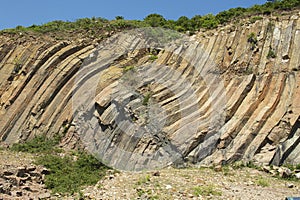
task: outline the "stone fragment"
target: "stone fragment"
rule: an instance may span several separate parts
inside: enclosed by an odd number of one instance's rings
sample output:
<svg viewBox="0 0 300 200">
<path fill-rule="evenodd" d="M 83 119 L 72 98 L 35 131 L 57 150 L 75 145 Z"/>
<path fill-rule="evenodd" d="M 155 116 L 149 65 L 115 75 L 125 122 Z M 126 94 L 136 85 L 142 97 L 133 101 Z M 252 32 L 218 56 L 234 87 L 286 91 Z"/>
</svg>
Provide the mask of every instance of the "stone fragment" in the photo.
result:
<svg viewBox="0 0 300 200">
<path fill-rule="evenodd" d="M 292 173 L 293 172 L 289 169 L 285 167 L 282 167 L 278 169 L 279 175 L 281 178 L 287 178 L 291 177 Z"/>
<path fill-rule="evenodd" d="M 27 172 L 26 167 L 18 167 L 17 170 L 17 177 L 24 177 L 27 175 L 25 175 Z"/>
<path fill-rule="evenodd" d="M 27 166 L 27 171 L 30 172 L 32 172 L 36 170 L 36 166 L 29 166 L 28 168 Z"/>
<path fill-rule="evenodd" d="M 223 171 L 222 170 L 222 165 L 218 165 L 214 167 L 214 171 L 219 172 Z"/>
<path fill-rule="evenodd" d="M 160 176 L 160 172 L 158 171 L 156 171 L 151 175 L 156 176 Z"/>
<path fill-rule="evenodd" d="M 46 199 L 51 197 L 51 194 L 47 192 L 42 194 L 41 194 L 37 197 L 42 200 L 42 199 Z"/>
<path fill-rule="evenodd" d="M 271 170 L 270 166 L 263 166 L 263 171 L 267 173 L 270 173 Z"/>
<path fill-rule="evenodd" d="M 13 191 L 12 194 L 12 196 L 19 197 L 23 195 L 23 192 L 21 191 Z"/>
<path fill-rule="evenodd" d="M 297 179 L 300 179 L 300 173 L 296 173 L 295 176 Z"/>
<path fill-rule="evenodd" d="M 172 189 L 172 186 L 170 185 L 166 185 L 165 189 L 166 187 L 167 191 L 168 189 Z"/>
</svg>

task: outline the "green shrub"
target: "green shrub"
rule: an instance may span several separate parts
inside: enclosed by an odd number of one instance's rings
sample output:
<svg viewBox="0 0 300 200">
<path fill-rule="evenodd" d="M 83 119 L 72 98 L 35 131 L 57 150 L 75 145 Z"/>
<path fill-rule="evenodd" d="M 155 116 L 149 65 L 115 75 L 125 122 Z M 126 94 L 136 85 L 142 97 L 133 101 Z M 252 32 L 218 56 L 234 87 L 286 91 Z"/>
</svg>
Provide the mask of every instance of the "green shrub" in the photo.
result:
<svg viewBox="0 0 300 200">
<path fill-rule="evenodd" d="M 261 20 L 264 18 L 260 16 L 255 16 L 251 18 L 250 21 L 251 23 L 255 23 L 256 21 Z"/>
<path fill-rule="evenodd" d="M 144 20 L 146 23 L 153 27 L 163 27 L 165 25 L 166 21 L 166 20 L 162 15 L 156 14 L 151 14 L 147 16 Z"/>
<path fill-rule="evenodd" d="M 167 20 L 164 25 L 163 28 L 175 30 L 176 25 L 176 21 L 174 20 Z"/>
<path fill-rule="evenodd" d="M 284 0 L 277 2 L 279 6 L 282 10 L 290 10 L 296 7 L 299 7 L 300 5 L 300 1 L 298 0 Z"/>
<path fill-rule="evenodd" d="M 203 21 L 202 22 L 202 17 L 199 15 L 194 15 L 196 16 L 192 17 L 190 21 L 191 21 L 192 26 L 194 30 L 197 30 L 201 28 Z"/>
<path fill-rule="evenodd" d="M 217 27 L 220 23 L 216 17 L 217 16 L 215 16 L 212 14 L 208 14 L 204 16 L 200 19 L 202 19 L 201 26 L 203 28 L 208 29 L 212 29 Z"/>
<path fill-rule="evenodd" d="M 17 143 L 12 145 L 11 150 L 16 151 L 32 153 L 49 153 L 53 151 L 59 151 L 59 149 L 55 147 L 59 142 L 61 138 L 62 137 L 56 136 L 56 137 L 51 139 L 46 137 L 45 135 L 40 135 L 42 136 L 37 136 L 34 138 L 23 143 Z"/>
<path fill-rule="evenodd" d="M 36 157 L 35 164 L 45 166 L 51 173 L 45 176 L 45 185 L 55 193 L 74 193 L 79 192 L 82 186 L 88 185 L 92 185 L 96 184 L 105 173 L 108 168 L 95 158 L 93 156 L 83 152 L 76 152 L 72 155 L 67 155 L 63 157 L 58 156 L 57 153 L 64 151 L 56 146 L 62 138 L 58 136 L 52 139 L 50 139 L 43 135 L 34 138 L 23 143 L 18 144 L 14 144 L 10 149 L 14 151 L 18 151 L 32 153 L 39 153 L 39 157 Z"/>
<path fill-rule="evenodd" d="M 282 1 L 268 2 L 262 5 L 255 5 L 249 8 L 243 8 L 239 7 L 220 12 L 216 15 L 209 14 L 204 16 L 196 15 L 190 19 L 184 16 L 180 17 L 177 21 L 171 20 L 166 20 L 162 15 L 156 14 L 151 14 L 145 17 L 144 21 L 134 20 L 124 20 L 124 17 L 120 16 L 116 16 L 115 20 L 109 20 L 102 18 L 95 18 L 97 17 L 79 19 L 73 22 L 58 20 L 41 25 L 33 25 L 29 27 L 18 26 L 14 29 L 7 29 L 1 32 L 11 33 L 15 34 L 21 32 L 31 31 L 43 33 L 62 31 L 70 30 L 74 31 L 83 30 L 93 30 L 96 32 L 94 36 L 100 37 L 102 31 L 119 31 L 125 29 L 141 27 L 163 27 L 182 32 L 189 31 L 192 33 L 200 28 L 209 29 L 216 28 L 219 24 L 223 24 L 234 20 L 237 21 L 242 17 L 255 16 L 250 19 L 252 23 L 261 18 L 253 15 L 268 15 L 274 12 L 280 13 L 283 10 L 292 10 L 300 8 L 300 0 L 280 0 Z"/>
<path fill-rule="evenodd" d="M 187 30 L 192 30 L 192 24 L 191 20 L 187 17 L 185 16 L 181 16 L 176 22 L 176 28 L 177 26 L 176 30 L 178 30 L 180 32 L 189 31 Z"/>
<path fill-rule="evenodd" d="M 258 42 L 257 38 L 255 33 L 251 32 L 248 36 L 247 42 L 251 44 L 251 50 L 254 50 Z"/>
<path fill-rule="evenodd" d="M 98 161 L 97 159 L 90 155 L 81 152 L 77 156 L 77 160 L 74 160 L 71 156 L 67 156 L 61 157 L 57 155 L 51 155 L 51 154 L 39 156 L 36 160 L 36 164 L 45 166 L 46 168 L 50 170 L 50 174 L 45 176 L 45 185 L 55 193 L 67 193 L 72 194 L 80 191 L 82 186 L 92 185 L 96 184 L 105 173 L 108 168 Z"/>
<path fill-rule="evenodd" d="M 122 16 L 116 16 L 115 19 L 118 20 L 124 20 L 124 17 Z"/>
<path fill-rule="evenodd" d="M 232 8 L 226 11 L 223 11 L 217 14 L 216 17 L 219 21 L 222 25 L 223 24 L 230 21 L 230 20 L 235 19 L 240 16 L 244 15 L 247 10 L 247 9 L 239 7 L 235 8 Z"/>
</svg>

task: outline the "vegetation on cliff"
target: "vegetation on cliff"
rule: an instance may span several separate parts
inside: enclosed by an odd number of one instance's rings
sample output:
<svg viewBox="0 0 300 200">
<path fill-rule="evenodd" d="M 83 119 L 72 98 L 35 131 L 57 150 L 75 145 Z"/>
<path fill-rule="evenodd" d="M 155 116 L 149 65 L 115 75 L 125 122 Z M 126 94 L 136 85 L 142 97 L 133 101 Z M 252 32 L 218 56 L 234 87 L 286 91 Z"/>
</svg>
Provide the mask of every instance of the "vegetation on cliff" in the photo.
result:
<svg viewBox="0 0 300 200">
<path fill-rule="evenodd" d="M 145 17 L 144 20 L 126 20 L 121 16 L 116 16 L 115 20 L 109 20 L 99 17 L 101 18 L 96 17 L 79 19 L 73 22 L 57 20 L 41 25 L 33 25 L 28 27 L 18 26 L 13 29 L 8 29 L 1 31 L 6 33 L 33 32 L 44 33 L 62 31 L 87 30 L 91 34 L 96 34 L 99 30 L 106 31 L 115 31 L 119 30 L 143 27 L 161 27 L 183 32 L 189 31 L 191 33 L 200 29 L 212 29 L 217 27 L 218 25 L 227 23 L 233 20 L 237 20 L 242 17 L 254 16 L 252 21 L 254 21 L 262 18 L 256 15 L 269 15 L 281 11 L 289 11 L 295 9 L 300 8 L 300 0 L 282 0 L 280 1 L 268 2 L 262 5 L 255 5 L 249 8 L 234 8 L 218 13 L 217 15 L 209 14 L 202 16 L 196 15 L 190 19 L 186 16 L 182 16 L 177 20 L 168 20 L 159 14 L 151 14 Z"/>
</svg>

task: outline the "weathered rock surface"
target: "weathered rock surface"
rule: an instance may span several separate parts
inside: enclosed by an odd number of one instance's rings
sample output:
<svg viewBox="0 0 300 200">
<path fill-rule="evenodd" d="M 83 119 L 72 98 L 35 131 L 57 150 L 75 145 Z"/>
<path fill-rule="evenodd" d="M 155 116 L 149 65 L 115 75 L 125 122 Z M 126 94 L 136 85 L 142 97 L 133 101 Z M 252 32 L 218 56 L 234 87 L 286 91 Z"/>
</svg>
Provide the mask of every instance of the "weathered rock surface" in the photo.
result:
<svg viewBox="0 0 300 200">
<path fill-rule="evenodd" d="M 0 136 L 2 141 L 9 144 L 29 139 L 39 134 L 46 134 L 50 137 L 56 134 L 65 134 L 61 146 L 73 148 L 81 143 L 89 150 L 109 165 L 125 170 L 140 170 L 146 168 L 155 168 L 174 163 L 179 166 L 188 161 L 201 164 L 224 163 L 240 160 L 279 165 L 288 162 L 293 164 L 300 163 L 300 147 L 299 140 L 300 108 L 299 104 L 300 94 L 300 16 L 296 13 L 276 18 L 267 17 L 252 24 L 246 21 L 242 27 L 225 26 L 213 31 L 201 32 L 192 37 L 182 36 L 169 40 L 170 33 L 161 36 L 160 29 L 156 32 L 135 30 L 115 35 L 97 45 L 92 41 L 65 41 L 57 42 L 51 39 L 35 40 L 21 37 L 17 39 L 4 35 L 0 36 Z M 257 36 L 258 42 L 255 48 L 248 41 L 248 35 L 253 32 Z M 276 58 L 267 57 L 271 49 L 275 51 Z M 166 39 L 163 44 L 159 37 Z"/>
<path fill-rule="evenodd" d="M 44 181 L 43 168 L 34 166 L 26 166 L 17 168 L 11 167 L 7 167 L 7 169 L 0 171 L 0 199 L 50 199 L 51 195 L 49 190 L 45 189 Z"/>
</svg>

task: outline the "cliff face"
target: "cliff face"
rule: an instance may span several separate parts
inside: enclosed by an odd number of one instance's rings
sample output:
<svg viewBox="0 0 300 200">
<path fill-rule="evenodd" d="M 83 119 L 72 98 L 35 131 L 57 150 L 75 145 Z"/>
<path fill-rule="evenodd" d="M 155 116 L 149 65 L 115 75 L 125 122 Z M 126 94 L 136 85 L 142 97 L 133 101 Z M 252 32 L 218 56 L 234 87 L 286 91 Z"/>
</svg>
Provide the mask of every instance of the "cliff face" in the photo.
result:
<svg viewBox="0 0 300 200">
<path fill-rule="evenodd" d="M 3 142 L 10 144 L 31 138 L 39 134 L 45 134 L 50 137 L 56 134 L 63 134 L 62 146 L 73 148 L 81 144 L 107 164 L 120 169 L 133 170 L 160 167 L 172 163 L 191 162 L 205 164 L 233 162 L 237 160 L 256 161 L 263 163 L 281 164 L 285 162 L 300 163 L 300 105 L 300 15 L 296 13 L 275 18 L 267 17 L 254 23 L 244 21 L 243 25 L 229 25 L 213 31 L 200 32 L 190 37 L 159 29 L 133 30 L 118 34 L 98 43 L 89 40 L 61 41 L 43 37 L 37 38 L 26 36 L 0 36 L 0 136 Z"/>
</svg>

